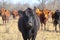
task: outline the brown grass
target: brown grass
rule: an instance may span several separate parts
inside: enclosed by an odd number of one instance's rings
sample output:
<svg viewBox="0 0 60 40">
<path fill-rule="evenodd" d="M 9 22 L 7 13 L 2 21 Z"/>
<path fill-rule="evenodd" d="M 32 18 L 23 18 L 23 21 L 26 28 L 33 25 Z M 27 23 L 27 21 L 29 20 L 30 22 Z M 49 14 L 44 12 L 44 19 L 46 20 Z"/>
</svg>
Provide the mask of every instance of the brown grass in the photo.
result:
<svg viewBox="0 0 60 40">
<path fill-rule="evenodd" d="M 18 17 L 17 19 L 13 20 L 15 19 L 11 19 L 10 22 L 5 25 L 0 25 L 0 40 L 23 40 L 22 36 L 18 29 L 17 23 L 18 21 Z M 39 30 L 37 34 L 36 40 L 60 40 L 60 33 L 58 32 L 53 31 L 54 29 L 55 28 L 51 25 L 53 24 L 48 22 L 47 26 L 45 27 L 50 30 L 52 31 L 47 31 Z M 0 16 L 0 24 L 2 24 L 2 20 Z M 50 21 L 50 20 L 49 19 L 49 21 Z M 58 28 L 57 27 L 57 29 L 58 29 Z"/>
</svg>

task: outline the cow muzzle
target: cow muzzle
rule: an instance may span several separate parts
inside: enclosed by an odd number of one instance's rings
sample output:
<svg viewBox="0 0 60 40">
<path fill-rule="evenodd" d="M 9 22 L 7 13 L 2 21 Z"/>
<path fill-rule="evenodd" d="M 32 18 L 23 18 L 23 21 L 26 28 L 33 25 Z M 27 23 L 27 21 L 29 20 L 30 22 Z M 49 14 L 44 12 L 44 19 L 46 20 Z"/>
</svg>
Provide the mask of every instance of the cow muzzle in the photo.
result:
<svg viewBox="0 0 60 40">
<path fill-rule="evenodd" d="M 32 23 L 29 23 L 29 26 L 33 26 Z"/>
</svg>

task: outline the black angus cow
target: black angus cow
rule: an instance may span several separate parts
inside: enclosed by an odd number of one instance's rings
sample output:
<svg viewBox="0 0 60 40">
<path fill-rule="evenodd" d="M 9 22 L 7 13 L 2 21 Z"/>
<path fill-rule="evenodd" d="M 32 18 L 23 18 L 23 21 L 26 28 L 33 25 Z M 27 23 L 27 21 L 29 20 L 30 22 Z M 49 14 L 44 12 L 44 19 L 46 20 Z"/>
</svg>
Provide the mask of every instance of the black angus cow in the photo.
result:
<svg viewBox="0 0 60 40">
<path fill-rule="evenodd" d="M 60 30 L 60 11 L 59 10 L 55 10 L 57 11 L 52 15 L 53 24 L 55 27 L 55 31 L 57 31 L 57 24 L 59 24 L 59 32 Z"/>
<path fill-rule="evenodd" d="M 32 9 L 28 8 L 24 11 L 18 11 L 19 14 L 20 12 L 20 17 L 18 23 L 18 28 L 20 32 L 21 30 L 22 35 L 24 40 L 31 40 L 29 39 L 34 40 L 35 40 L 37 33 L 38 30 L 40 26 L 40 21 L 38 17 Z"/>
</svg>

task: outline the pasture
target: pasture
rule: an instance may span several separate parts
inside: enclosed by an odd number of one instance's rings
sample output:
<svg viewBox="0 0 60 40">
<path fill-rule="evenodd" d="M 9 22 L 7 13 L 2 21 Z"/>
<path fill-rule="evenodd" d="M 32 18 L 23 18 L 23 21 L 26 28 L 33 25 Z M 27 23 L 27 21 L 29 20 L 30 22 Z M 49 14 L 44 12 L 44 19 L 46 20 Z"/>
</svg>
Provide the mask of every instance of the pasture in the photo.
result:
<svg viewBox="0 0 60 40">
<path fill-rule="evenodd" d="M 4 25 L 1 24 L 3 24 L 2 19 L 0 16 L 0 40 L 23 40 L 22 36 L 18 29 L 17 22 L 18 24 L 18 18 L 20 17 L 15 18 L 17 19 L 10 18 L 9 22 Z M 47 27 L 46 25 L 47 30 L 46 31 L 42 30 L 39 30 L 37 34 L 36 40 L 60 40 L 60 33 L 59 32 L 55 32 L 54 29 L 53 25 L 52 24 L 51 17 L 50 19 L 47 23 Z M 59 30 L 58 27 L 57 29 Z"/>
</svg>

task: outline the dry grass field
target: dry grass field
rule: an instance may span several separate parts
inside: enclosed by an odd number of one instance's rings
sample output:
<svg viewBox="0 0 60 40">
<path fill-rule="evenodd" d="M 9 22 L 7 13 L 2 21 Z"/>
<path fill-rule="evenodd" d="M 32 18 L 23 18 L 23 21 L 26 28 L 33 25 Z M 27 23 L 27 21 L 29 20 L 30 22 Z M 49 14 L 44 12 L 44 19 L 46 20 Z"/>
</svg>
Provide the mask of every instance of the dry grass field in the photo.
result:
<svg viewBox="0 0 60 40">
<path fill-rule="evenodd" d="M 0 16 L 0 40 L 23 40 L 22 36 L 18 29 L 17 22 L 18 24 L 18 16 L 17 19 L 15 19 L 11 18 L 8 23 L 5 24 L 7 25 L 2 25 L 2 18 Z M 60 40 L 60 33 L 59 32 L 55 32 L 54 29 L 53 25 L 52 24 L 50 19 L 49 22 L 47 24 L 46 28 L 50 30 L 51 31 L 46 30 L 48 31 L 39 30 L 37 34 L 36 40 Z M 59 30 L 58 27 L 57 29 Z"/>
</svg>

